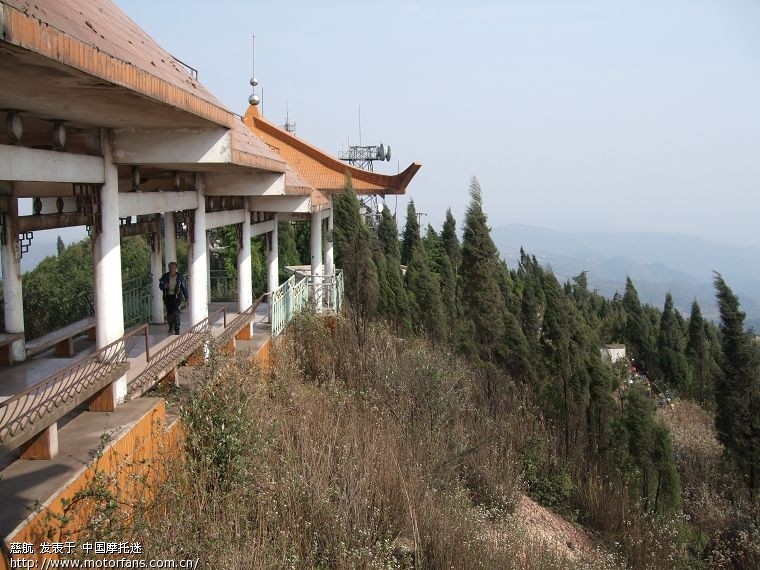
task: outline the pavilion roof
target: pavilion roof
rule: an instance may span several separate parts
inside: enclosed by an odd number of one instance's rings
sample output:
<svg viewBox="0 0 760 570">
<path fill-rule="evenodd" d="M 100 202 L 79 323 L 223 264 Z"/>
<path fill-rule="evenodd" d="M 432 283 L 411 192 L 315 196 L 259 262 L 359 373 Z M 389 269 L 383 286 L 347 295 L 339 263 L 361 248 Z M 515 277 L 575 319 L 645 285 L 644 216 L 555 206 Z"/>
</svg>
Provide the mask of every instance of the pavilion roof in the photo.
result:
<svg viewBox="0 0 760 570">
<path fill-rule="evenodd" d="M 260 116 L 257 107 L 250 106 L 243 119 L 246 125 L 260 138 L 276 151 L 307 181 L 315 188 L 325 193 L 343 193 L 347 175 L 351 176 L 353 187 L 357 194 L 404 194 L 409 183 L 421 166 L 419 163 L 413 163 L 403 171 L 395 175 L 388 175 L 367 171 L 347 164 L 268 121 Z"/>
<path fill-rule="evenodd" d="M 191 69 L 166 51 L 110 0 L 1 0 L 5 32 L 3 40 L 103 79 L 111 83 L 126 87 L 164 103 L 169 104 L 230 128 L 234 115 L 209 91 L 197 79 Z"/>
</svg>

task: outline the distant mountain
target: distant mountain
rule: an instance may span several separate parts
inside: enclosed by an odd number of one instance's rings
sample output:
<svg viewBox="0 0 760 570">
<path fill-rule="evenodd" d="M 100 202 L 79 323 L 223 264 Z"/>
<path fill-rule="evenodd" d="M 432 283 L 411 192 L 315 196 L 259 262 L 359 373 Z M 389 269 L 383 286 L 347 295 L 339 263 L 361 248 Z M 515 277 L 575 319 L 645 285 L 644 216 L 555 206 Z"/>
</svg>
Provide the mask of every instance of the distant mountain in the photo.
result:
<svg viewBox="0 0 760 570">
<path fill-rule="evenodd" d="M 513 224 L 492 229 L 492 236 L 501 253 L 512 267 L 518 262 L 520 247 L 546 265 L 550 266 L 559 279 L 565 280 L 587 269 L 591 287 L 608 297 L 624 290 L 626 275 L 631 277 L 643 302 L 662 307 L 666 292 L 671 291 L 676 306 L 683 314 L 688 314 L 692 300 L 696 297 L 707 319 L 717 320 L 718 314 L 712 283 L 713 270 L 719 271 L 740 298 L 743 310 L 747 313 L 747 324 L 760 331 L 760 251 L 759 247 L 736 247 L 682 234 L 648 233 L 582 233 L 564 232 L 526 225 Z"/>
</svg>

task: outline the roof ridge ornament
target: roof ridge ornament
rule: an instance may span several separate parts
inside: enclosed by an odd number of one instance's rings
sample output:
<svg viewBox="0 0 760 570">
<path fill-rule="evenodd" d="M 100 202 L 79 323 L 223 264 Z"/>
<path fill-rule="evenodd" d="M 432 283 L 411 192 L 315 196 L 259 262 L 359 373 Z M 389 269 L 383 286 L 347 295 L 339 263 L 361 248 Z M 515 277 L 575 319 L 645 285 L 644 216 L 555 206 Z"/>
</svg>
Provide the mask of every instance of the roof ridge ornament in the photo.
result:
<svg viewBox="0 0 760 570">
<path fill-rule="evenodd" d="M 250 81 L 250 85 L 252 86 L 252 94 L 249 96 L 248 101 L 250 105 L 255 106 L 259 105 L 260 101 L 259 96 L 255 92 L 255 88 L 258 84 L 258 81 L 255 76 L 255 33 L 252 36 L 252 73 Z"/>
</svg>

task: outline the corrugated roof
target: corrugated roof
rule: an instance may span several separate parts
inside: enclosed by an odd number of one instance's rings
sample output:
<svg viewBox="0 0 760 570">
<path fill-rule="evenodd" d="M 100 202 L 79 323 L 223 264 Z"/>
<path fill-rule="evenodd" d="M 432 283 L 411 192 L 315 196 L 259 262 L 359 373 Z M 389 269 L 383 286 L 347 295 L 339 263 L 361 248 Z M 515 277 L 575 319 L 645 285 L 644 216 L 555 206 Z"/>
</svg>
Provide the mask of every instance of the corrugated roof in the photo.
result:
<svg viewBox="0 0 760 570">
<path fill-rule="evenodd" d="M 190 74 L 189 70 L 167 52 L 110 0 L 2 0 L 4 21 L 4 41 L 11 43 L 115 83 L 227 126 L 231 123 L 232 115 L 215 96 Z M 208 105 L 198 104 L 198 99 Z"/>
<path fill-rule="evenodd" d="M 250 106 L 244 118 L 245 123 L 258 136 L 275 149 L 293 168 L 316 189 L 330 193 L 343 192 L 347 174 L 351 174 L 353 189 L 360 194 L 404 194 L 409 183 L 421 166 L 419 163 L 413 163 L 402 172 L 396 175 L 387 175 L 366 171 L 349 165 L 343 162 L 262 118 L 256 107 Z"/>
</svg>

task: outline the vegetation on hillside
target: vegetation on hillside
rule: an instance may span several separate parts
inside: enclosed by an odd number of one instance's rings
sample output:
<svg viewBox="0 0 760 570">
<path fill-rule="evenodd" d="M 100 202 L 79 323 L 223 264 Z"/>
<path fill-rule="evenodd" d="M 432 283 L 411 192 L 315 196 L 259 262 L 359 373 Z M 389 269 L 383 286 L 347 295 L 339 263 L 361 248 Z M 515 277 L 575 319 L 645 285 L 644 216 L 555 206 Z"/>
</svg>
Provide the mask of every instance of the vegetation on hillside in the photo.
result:
<svg viewBox="0 0 760 570">
<path fill-rule="evenodd" d="M 399 240 L 402 261 L 407 265 L 402 294 L 383 284 L 384 276 L 396 266 L 388 257 L 379 264 L 376 252 L 388 252 L 388 230 L 376 234 L 361 228 L 363 249 L 338 247 L 338 253 L 364 280 L 347 280 L 347 295 L 362 318 L 396 323 L 395 334 L 406 335 L 410 329 L 396 315 L 406 309 L 393 301 L 402 298 L 409 308 L 412 332 L 457 352 L 478 372 L 487 405 L 495 409 L 516 390 L 523 390 L 548 426 L 547 437 L 536 444 L 546 456 L 541 468 L 523 468 L 525 488 L 536 500 L 568 514 L 615 541 L 637 524 L 642 536 L 659 537 L 646 544 L 622 538 L 627 559 L 635 566 L 714 565 L 719 558 L 724 566 L 757 567 L 760 539 L 760 350 L 751 332 L 746 331 L 738 300 L 718 274 L 715 281 L 721 313 L 720 327 L 704 321 L 696 301 L 688 320 L 675 310 L 669 294 L 661 310 L 641 303 L 633 282 L 628 278 L 623 294 L 607 299 L 589 290 L 585 273 L 560 284 L 552 272 L 523 251 L 517 268 L 506 268 L 490 236 L 479 183 L 473 178 L 460 246 L 453 217 L 449 211 L 440 233 L 430 226 L 422 238 L 414 205 L 409 205 L 405 228 Z M 724 449 L 719 464 L 723 489 L 714 488 L 738 515 L 729 529 L 702 528 L 699 523 L 692 489 L 682 487 L 671 433 L 660 409 L 672 410 L 675 397 L 679 405 L 690 400 L 715 413 L 717 436 Z M 336 198 L 336 228 L 350 215 L 353 225 L 360 216 L 359 202 L 349 186 L 345 194 Z M 625 343 L 632 366 L 611 366 L 602 360 L 599 348 L 609 343 Z M 519 452 L 530 459 L 531 445 Z M 535 473 L 542 473 L 541 481 L 530 480 Z"/>
</svg>

